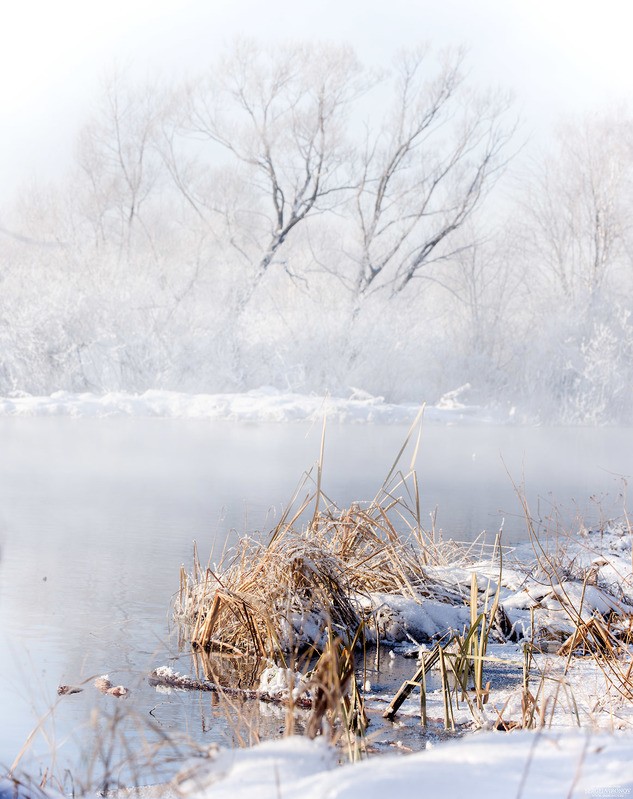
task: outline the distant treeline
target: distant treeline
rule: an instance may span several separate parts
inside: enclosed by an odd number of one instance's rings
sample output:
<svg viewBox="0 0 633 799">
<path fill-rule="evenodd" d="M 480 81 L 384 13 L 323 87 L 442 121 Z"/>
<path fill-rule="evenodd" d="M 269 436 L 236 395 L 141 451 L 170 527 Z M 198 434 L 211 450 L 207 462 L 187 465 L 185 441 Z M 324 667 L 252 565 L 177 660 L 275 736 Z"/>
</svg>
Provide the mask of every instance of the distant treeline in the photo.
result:
<svg viewBox="0 0 633 799">
<path fill-rule="evenodd" d="M 351 49 L 306 44 L 270 49 L 245 40 L 217 59 L 205 73 L 185 82 L 142 84 L 121 73 L 110 77 L 78 137 L 74 162 L 62 182 L 27 187 L 4 216 L 0 238 L 2 309 L 0 316 L 0 393 L 166 389 L 201 392 L 233 391 L 267 385 L 302 392 L 348 394 L 352 385 L 394 401 L 433 401 L 461 384 L 471 384 L 470 401 L 497 406 L 546 422 L 633 423 L 633 215 L 633 121 L 624 111 L 567 122 L 552 139 L 549 151 L 526 156 L 525 138 L 508 95 L 471 86 L 461 51 L 404 50 L 384 72 L 364 68 Z"/>
</svg>

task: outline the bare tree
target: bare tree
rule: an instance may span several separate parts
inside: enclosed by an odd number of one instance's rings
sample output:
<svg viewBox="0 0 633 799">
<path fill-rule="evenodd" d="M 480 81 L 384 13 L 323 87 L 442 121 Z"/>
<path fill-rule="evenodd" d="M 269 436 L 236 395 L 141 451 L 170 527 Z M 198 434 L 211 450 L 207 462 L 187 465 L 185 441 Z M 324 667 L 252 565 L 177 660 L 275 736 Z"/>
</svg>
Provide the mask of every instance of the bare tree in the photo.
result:
<svg viewBox="0 0 633 799">
<path fill-rule="evenodd" d="M 381 288 L 398 294 L 415 278 L 432 276 L 425 268 L 436 260 L 449 258 L 453 252 L 455 234 L 473 214 L 507 161 L 506 149 L 515 127 L 504 122 L 510 98 L 496 94 L 478 94 L 467 89 L 462 71 L 463 51 L 445 52 L 440 55 L 434 74 L 429 76 L 427 48 L 402 52 L 396 63 L 393 105 L 377 132 L 367 131 L 360 158 L 360 175 L 354 199 L 354 214 L 357 231 L 356 244 L 350 254 L 354 264 L 354 274 L 348 281 L 359 301 L 368 293 Z"/>
<path fill-rule="evenodd" d="M 84 179 L 84 192 L 82 200 L 82 211 L 93 227 L 97 242 L 117 241 L 121 250 L 129 253 L 133 231 L 139 225 L 151 239 L 151 232 L 145 225 L 142 215 L 142 208 L 156 188 L 164 165 L 156 147 L 156 138 L 164 112 L 159 89 L 155 86 L 136 86 L 124 75 L 116 71 L 105 83 L 103 95 L 91 119 L 81 131 L 78 142 L 77 162 Z"/>
<path fill-rule="evenodd" d="M 458 237 L 464 245 L 456 250 L 450 261 L 446 262 L 436 278 L 436 282 L 447 292 L 453 313 L 462 317 L 467 338 L 465 342 L 465 354 L 467 358 L 483 359 L 489 364 L 501 364 L 512 317 L 516 314 L 520 297 L 518 289 L 522 278 L 520 271 L 513 264 L 511 243 L 504 231 L 497 231 L 484 238 L 478 235 L 470 222 L 458 232 Z"/>
<path fill-rule="evenodd" d="M 245 304 L 272 264 L 280 259 L 280 252 L 292 232 L 312 215 L 333 207 L 339 200 L 348 180 L 348 146 L 346 142 L 346 121 L 351 103 L 360 90 L 360 67 L 351 49 L 309 45 L 264 49 L 249 41 L 241 41 L 204 80 L 190 87 L 187 132 L 210 143 L 208 154 L 211 161 L 222 166 L 226 178 L 226 165 L 233 165 L 233 180 L 239 179 L 252 197 L 250 204 L 237 204 L 226 196 L 210 198 L 187 179 L 178 165 L 178 155 L 173 145 L 168 152 L 172 173 L 190 205 L 202 216 L 208 217 L 209 206 L 226 227 L 232 244 L 251 265 L 251 275 L 243 300 Z M 235 228 L 249 229 L 247 239 L 235 234 Z M 245 193 L 237 189 L 233 197 Z"/>
<path fill-rule="evenodd" d="M 633 122 L 626 111 L 617 111 L 569 119 L 560 128 L 546 155 L 540 155 L 520 189 L 524 192 L 514 215 L 515 257 L 521 261 L 524 274 L 523 309 L 530 326 L 529 346 L 525 344 L 521 367 L 524 394 L 539 408 L 543 418 L 555 418 L 574 422 L 630 418 L 630 406 L 626 386 L 630 387 L 633 334 L 630 312 L 633 297 L 631 219 L 633 196 L 633 149 L 630 144 Z"/>
<path fill-rule="evenodd" d="M 523 209 L 523 240 L 529 259 L 546 290 L 559 294 L 572 304 L 589 308 L 596 303 L 606 283 L 619 265 L 630 261 L 630 215 L 633 196 L 633 149 L 631 145 L 632 121 L 622 113 L 569 122 L 560 128 L 556 149 L 534 168 Z"/>
</svg>

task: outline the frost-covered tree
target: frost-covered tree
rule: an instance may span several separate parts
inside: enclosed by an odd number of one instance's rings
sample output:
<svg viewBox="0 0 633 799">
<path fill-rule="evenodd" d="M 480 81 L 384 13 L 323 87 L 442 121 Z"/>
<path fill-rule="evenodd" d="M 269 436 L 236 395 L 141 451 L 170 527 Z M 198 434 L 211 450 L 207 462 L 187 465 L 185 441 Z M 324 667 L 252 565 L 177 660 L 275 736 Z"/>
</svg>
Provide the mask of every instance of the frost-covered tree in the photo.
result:
<svg viewBox="0 0 633 799">
<path fill-rule="evenodd" d="M 631 217 L 633 198 L 633 120 L 623 111 L 569 120 L 561 127 L 549 153 L 537 162 L 528 181 L 515 226 L 516 253 L 524 271 L 523 301 L 524 315 L 529 314 L 530 337 L 525 340 L 520 392 L 528 404 L 535 404 L 543 418 L 578 422 L 632 418 L 623 385 L 633 385 L 630 355 L 633 330 L 629 311 L 633 300 Z"/>
<path fill-rule="evenodd" d="M 595 306 L 603 291 L 622 268 L 629 264 L 631 253 L 631 216 L 633 196 L 633 120 L 621 112 L 604 116 L 593 116 L 566 122 L 559 130 L 553 152 L 546 154 L 535 167 L 523 207 L 524 245 L 532 256 L 542 282 L 550 291 L 557 293 L 579 311 Z"/>
<path fill-rule="evenodd" d="M 90 117 L 79 134 L 77 146 L 75 189 L 78 195 L 75 208 L 91 228 L 96 245 L 117 246 L 121 255 L 131 254 L 132 240 L 137 230 L 150 242 L 154 236 L 157 228 L 143 215 L 150 200 L 164 190 L 161 180 L 165 170 L 157 145 L 157 138 L 166 112 L 163 92 L 155 85 L 136 85 L 121 72 L 115 72 L 106 82 Z"/>
<path fill-rule="evenodd" d="M 241 41 L 201 79 L 189 85 L 187 114 L 181 131 L 208 143 L 207 150 L 200 150 L 196 166 L 185 174 L 179 166 L 179 152 L 172 146 L 168 149 L 171 170 L 181 191 L 201 218 L 211 215 L 221 224 L 237 256 L 250 267 L 241 301 L 245 305 L 273 263 L 279 263 L 292 275 L 288 257 L 281 252 L 294 231 L 312 216 L 336 206 L 348 181 L 347 120 L 352 102 L 361 89 L 358 79 L 361 69 L 353 51 L 346 47 L 303 45 L 264 48 L 251 41 Z M 199 172 L 207 169 L 207 181 L 200 181 Z"/>
<path fill-rule="evenodd" d="M 422 277 L 433 278 L 432 264 L 450 257 L 465 245 L 464 236 L 456 236 L 478 208 L 508 160 L 508 146 L 514 125 L 506 119 L 510 99 L 505 95 L 478 92 L 469 87 L 463 71 L 463 52 L 445 51 L 434 60 L 427 47 L 402 52 L 396 61 L 392 100 L 386 114 L 382 108 L 377 123 L 368 128 L 359 154 L 357 183 L 353 203 L 353 217 L 356 234 L 350 253 L 354 265 L 350 279 L 355 293 L 360 298 L 379 287 L 393 294 L 401 292 L 413 281 Z"/>
<path fill-rule="evenodd" d="M 79 136 L 75 162 L 65 178 L 52 186 L 30 186 L 0 221 L 0 349 L 0 391 L 129 390 L 225 391 L 271 384 L 283 389 L 343 393 L 354 387 L 395 400 L 434 400 L 469 381 L 472 401 L 512 403 L 544 420 L 582 422 L 631 421 L 630 392 L 633 381 L 633 274 L 632 267 L 633 124 L 625 112 L 568 122 L 551 149 L 517 185 L 522 198 L 516 204 L 484 203 L 512 154 L 513 121 L 507 96 L 475 90 L 465 74 L 463 52 L 434 55 L 424 48 L 400 54 L 389 79 L 363 69 L 349 48 L 299 44 L 272 50 L 242 41 L 191 82 L 156 88 L 119 73 L 106 82 Z"/>
</svg>

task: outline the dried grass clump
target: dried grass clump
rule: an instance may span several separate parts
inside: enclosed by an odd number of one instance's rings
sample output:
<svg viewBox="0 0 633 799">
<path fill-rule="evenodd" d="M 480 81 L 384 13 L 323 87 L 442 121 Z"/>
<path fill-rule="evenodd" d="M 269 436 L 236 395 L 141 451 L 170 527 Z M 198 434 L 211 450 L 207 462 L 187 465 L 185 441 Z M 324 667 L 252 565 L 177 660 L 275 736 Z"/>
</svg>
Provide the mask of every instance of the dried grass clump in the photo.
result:
<svg viewBox="0 0 633 799">
<path fill-rule="evenodd" d="M 409 482 L 416 479 L 414 474 L 399 479 L 393 489 L 383 488 L 377 498 L 365 507 L 356 504 L 342 511 L 326 501 L 318 482 L 316 494 L 306 498 L 291 518 L 288 510 L 266 541 L 245 536 L 218 568 L 202 568 L 195 554 L 193 573 L 189 575 L 181 568 L 181 583 L 176 610 L 177 618 L 189 626 L 190 639 L 194 647 L 271 658 L 283 651 L 298 651 L 311 647 L 321 652 L 328 626 L 345 642 L 354 638 L 364 618 L 357 598 L 370 592 L 397 593 L 418 597 L 430 589 L 424 566 L 436 558 L 431 540 L 421 532 L 416 511 L 404 500 L 393 495 L 394 488 L 403 486 L 410 492 Z"/>
<path fill-rule="evenodd" d="M 190 617 L 193 622 L 191 641 L 197 647 L 230 651 L 241 654 L 271 657 L 280 650 L 289 650 L 296 636 L 298 644 L 304 640 L 319 639 L 326 626 L 321 622 L 329 616 L 333 627 L 340 631 L 357 629 L 359 619 L 350 599 L 344 571 L 335 557 L 311 540 L 308 533 L 289 531 L 282 536 L 276 536 L 267 544 L 244 538 L 227 567 L 215 572 L 205 569 L 203 581 L 191 586 L 186 603 L 193 612 Z"/>
</svg>

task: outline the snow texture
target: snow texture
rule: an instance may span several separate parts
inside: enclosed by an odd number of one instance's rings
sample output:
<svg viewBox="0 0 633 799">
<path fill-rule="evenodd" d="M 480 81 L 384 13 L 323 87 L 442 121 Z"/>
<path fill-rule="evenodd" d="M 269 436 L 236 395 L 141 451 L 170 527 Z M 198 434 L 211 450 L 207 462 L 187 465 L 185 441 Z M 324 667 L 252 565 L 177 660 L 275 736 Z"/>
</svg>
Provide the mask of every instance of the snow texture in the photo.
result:
<svg viewBox="0 0 633 799">
<path fill-rule="evenodd" d="M 572 731 L 562 732 L 484 733 L 445 743 L 407 757 L 387 756 L 370 759 L 361 763 L 335 768 L 332 753 L 319 741 L 295 738 L 261 744 L 249 750 L 218 750 L 207 760 L 189 763 L 179 782 L 179 792 L 193 799 L 240 799 L 257 795 L 258 799 L 300 799 L 358 799 L 383 799 L 387 796 L 419 796 L 422 788 L 427 796 L 466 797 L 489 799 L 505 799 L 520 795 L 525 799 L 559 799 L 564 796 L 628 796 L 633 790 L 633 762 L 630 757 L 633 738 L 630 734 L 613 736 Z"/>
<path fill-rule="evenodd" d="M 354 389 L 348 398 L 341 398 L 281 392 L 269 386 L 241 393 L 193 394 L 153 390 L 140 394 L 114 392 L 101 395 L 60 391 L 47 396 L 24 395 L 0 398 L 0 415 L 31 416 L 111 417 L 116 416 L 220 420 L 244 422 L 283 422 L 320 420 L 325 414 L 330 421 L 361 423 L 412 424 L 422 405 L 386 403 L 382 397 L 375 397 Z M 447 423 L 489 422 L 493 420 L 484 409 L 447 400 L 425 409 L 425 420 Z"/>
</svg>

